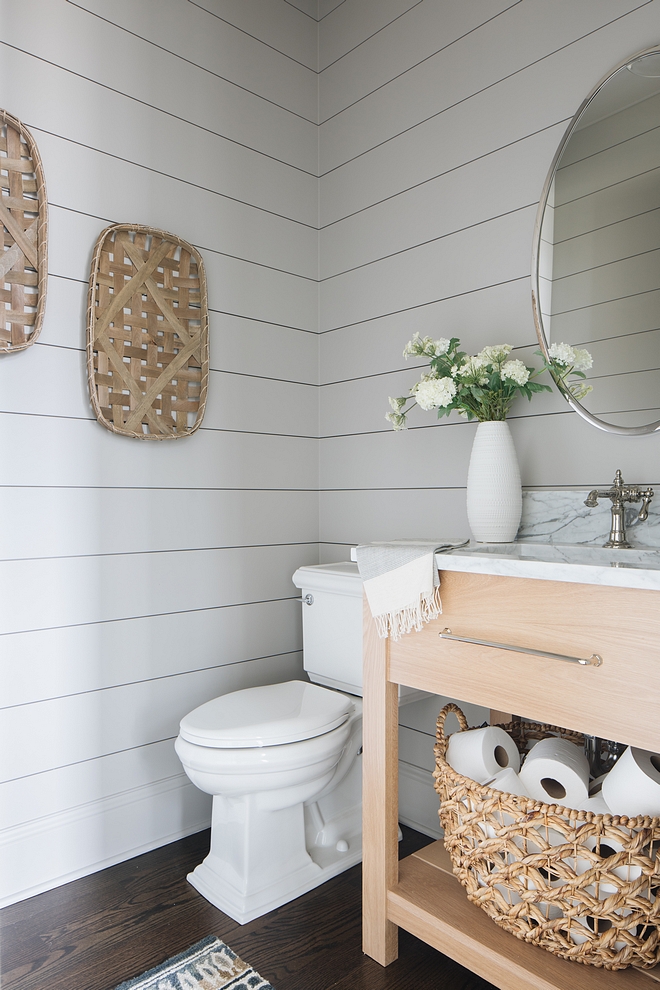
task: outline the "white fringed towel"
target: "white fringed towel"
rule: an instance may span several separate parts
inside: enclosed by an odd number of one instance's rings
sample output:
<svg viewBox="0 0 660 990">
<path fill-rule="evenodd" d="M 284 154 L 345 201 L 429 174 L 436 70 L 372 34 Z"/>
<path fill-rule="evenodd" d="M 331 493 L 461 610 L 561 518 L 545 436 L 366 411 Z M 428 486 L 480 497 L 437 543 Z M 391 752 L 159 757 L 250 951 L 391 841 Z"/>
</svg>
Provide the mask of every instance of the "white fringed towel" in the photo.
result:
<svg viewBox="0 0 660 990">
<path fill-rule="evenodd" d="M 442 612 L 439 575 L 434 559 L 435 553 L 455 549 L 467 544 L 469 540 L 421 541 L 410 540 L 361 545 L 356 548 L 356 559 L 369 605 L 381 638 L 391 637 L 394 641 L 413 630 L 419 631 L 424 623 L 436 618 Z"/>
</svg>

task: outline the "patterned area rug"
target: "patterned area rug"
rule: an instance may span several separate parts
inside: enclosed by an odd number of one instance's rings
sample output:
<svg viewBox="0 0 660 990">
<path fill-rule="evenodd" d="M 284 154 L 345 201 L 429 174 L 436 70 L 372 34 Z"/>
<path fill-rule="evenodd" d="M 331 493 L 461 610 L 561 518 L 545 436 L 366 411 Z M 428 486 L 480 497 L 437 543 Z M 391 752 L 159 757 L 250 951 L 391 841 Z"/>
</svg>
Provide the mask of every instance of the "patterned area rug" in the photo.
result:
<svg viewBox="0 0 660 990">
<path fill-rule="evenodd" d="M 211 935 L 203 939 L 184 952 L 167 960 L 160 965 L 131 980 L 122 983 L 116 990 L 274 990 L 271 984 L 260 976 L 252 967 L 241 960 L 228 946 L 215 936 Z"/>
</svg>

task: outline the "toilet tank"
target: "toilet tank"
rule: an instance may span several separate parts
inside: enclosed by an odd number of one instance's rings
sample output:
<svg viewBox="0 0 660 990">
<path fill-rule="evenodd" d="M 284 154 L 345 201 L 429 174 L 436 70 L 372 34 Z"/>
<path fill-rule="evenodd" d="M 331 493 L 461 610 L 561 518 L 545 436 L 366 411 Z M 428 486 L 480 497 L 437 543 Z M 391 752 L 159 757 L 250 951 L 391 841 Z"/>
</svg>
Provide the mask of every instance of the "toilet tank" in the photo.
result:
<svg viewBox="0 0 660 990">
<path fill-rule="evenodd" d="M 303 635 L 303 664 L 311 681 L 342 690 L 354 695 L 362 696 L 362 581 L 355 563 L 343 562 L 334 564 L 302 566 L 293 575 L 293 582 L 301 591 L 303 599 L 302 607 Z M 304 598 L 309 595 L 312 603 L 306 604 Z"/>
</svg>

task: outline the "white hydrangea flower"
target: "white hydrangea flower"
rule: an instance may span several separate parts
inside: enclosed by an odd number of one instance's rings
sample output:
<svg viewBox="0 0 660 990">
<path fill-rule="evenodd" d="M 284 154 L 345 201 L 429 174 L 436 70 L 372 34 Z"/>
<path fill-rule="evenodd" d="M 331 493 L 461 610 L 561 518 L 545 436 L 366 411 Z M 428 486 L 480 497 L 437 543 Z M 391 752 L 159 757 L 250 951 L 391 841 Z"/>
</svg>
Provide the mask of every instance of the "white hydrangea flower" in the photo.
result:
<svg viewBox="0 0 660 990">
<path fill-rule="evenodd" d="M 445 407 L 451 403 L 457 391 L 455 382 L 450 377 L 438 378 L 427 377 L 414 386 L 412 390 L 417 403 L 421 408 L 427 411 L 437 407 Z"/>
<path fill-rule="evenodd" d="M 575 356 L 573 364 L 575 370 L 578 371 L 584 372 L 590 369 L 593 365 L 593 359 L 591 354 L 585 349 L 574 348 L 574 353 Z"/>
<path fill-rule="evenodd" d="M 514 381 L 517 385 L 522 386 L 528 382 L 530 375 L 529 371 L 522 361 L 516 359 L 507 361 L 502 365 L 501 374 L 502 379 L 508 379 Z"/>
<path fill-rule="evenodd" d="M 440 356 L 447 353 L 449 349 L 451 341 L 445 338 L 434 340 L 429 336 L 422 338 L 417 331 L 404 348 L 403 355 L 406 359 L 410 356 L 422 356 L 432 358 Z"/>
<path fill-rule="evenodd" d="M 385 415 L 386 420 L 390 422 L 395 430 L 402 430 L 406 428 L 406 416 L 395 412 L 390 412 Z"/>
<path fill-rule="evenodd" d="M 567 366 L 575 364 L 576 356 L 575 350 L 569 345 L 563 342 L 558 342 L 550 345 L 548 352 L 550 358 L 559 364 Z"/>
<path fill-rule="evenodd" d="M 406 403 L 407 399 L 405 398 L 394 398 L 390 396 L 388 398 L 391 409 L 396 413 L 399 413 Z"/>
<path fill-rule="evenodd" d="M 488 378 L 483 372 L 487 365 L 487 361 L 479 355 L 475 356 L 468 356 L 458 370 L 457 374 L 460 379 L 477 384 L 483 385 L 487 384 Z"/>
<path fill-rule="evenodd" d="M 512 345 L 508 344 L 501 344 L 488 346 L 482 349 L 477 356 L 485 363 L 489 363 L 498 364 L 505 360 L 512 349 Z"/>
</svg>

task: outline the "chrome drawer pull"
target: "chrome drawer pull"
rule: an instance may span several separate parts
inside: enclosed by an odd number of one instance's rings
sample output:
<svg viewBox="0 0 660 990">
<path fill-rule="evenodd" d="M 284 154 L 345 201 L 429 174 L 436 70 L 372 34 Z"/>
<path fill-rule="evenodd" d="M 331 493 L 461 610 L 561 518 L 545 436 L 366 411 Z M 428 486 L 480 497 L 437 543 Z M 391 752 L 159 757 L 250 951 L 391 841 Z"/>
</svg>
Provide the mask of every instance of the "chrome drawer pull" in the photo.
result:
<svg viewBox="0 0 660 990">
<path fill-rule="evenodd" d="M 483 646 L 559 660 L 584 666 L 600 667 L 603 662 L 601 655 L 593 654 L 588 658 L 579 658 L 530 648 L 460 636 L 453 635 L 450 629 L 446 628 L 439 634 L 441 638 Z"/>
</svg>

